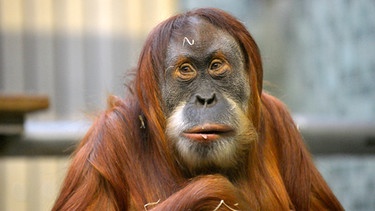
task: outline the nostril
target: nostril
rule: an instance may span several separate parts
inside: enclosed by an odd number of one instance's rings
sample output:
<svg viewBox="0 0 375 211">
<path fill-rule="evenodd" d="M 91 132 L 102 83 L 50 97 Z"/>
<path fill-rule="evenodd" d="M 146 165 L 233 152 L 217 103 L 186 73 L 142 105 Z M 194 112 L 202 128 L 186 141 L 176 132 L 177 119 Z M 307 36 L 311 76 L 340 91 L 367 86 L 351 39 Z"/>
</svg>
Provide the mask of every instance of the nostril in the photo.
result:
<svg viewBox="0 0 375 211">
<path fill-rule="evenodd" d="M 216 102 L 216 96 L 214 92 L 210 97 L 203 97 L 200 95 L 196 95 L 196 104 L 201 106 L 205 106 L 203 107 L 214 105 Z"/>
<path fill-rule="evenodd" d="M 205 98 L 202 97 L 198 95 L 196 97 L 197 101 L 196 102 L 200 105 L 205 105 L 206 103 L 206 102 Z"/>
<path fill-rule="evenodd" d="M 210 105 L 215 103 L 216 101 L 216 97 L 214 93 L 210 98 L 206 100 L 207 105 Z"/>
</svg>

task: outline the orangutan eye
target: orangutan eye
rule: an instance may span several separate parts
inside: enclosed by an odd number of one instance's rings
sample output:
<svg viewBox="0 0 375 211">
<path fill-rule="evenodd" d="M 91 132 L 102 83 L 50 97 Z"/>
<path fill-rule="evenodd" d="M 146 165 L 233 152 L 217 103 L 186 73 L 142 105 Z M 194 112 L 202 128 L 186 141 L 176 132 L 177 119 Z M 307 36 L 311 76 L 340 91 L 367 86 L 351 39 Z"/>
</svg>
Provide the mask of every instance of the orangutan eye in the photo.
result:
<svg viewBox="0 0 375 211">
<path fill-rule="evenodd" d="M 219 77 L 223 76 L 230 70 L 230 66 L 225 61 L 218 59 L 214 59 L 211 63 L 209 68 L 209 72 L 211 76 L 215 77 Z"/>
<path fill-rule="evenodd" d="M 179 79 L 184 80 L 184 81 L 194 79 L 197 74 L 196 70 L 188 63 L 183 63 L 183 64 L 179 66 L 175 72 L 175 74 Z"/>
<path fill-rule="evenodd" d="M 193 72 L 192 67 L 188 64 L 184 64 L 180 66 L 179 70 L 181 74 L 189 74 Z"/>
<path fill-rule="evenodd" d="M 219 69 L 222 65 L 222 62 L 219 60 L 214 60 L 211 64 L 210 68 L 211 70 L 215 70 Z"/>
</svg>

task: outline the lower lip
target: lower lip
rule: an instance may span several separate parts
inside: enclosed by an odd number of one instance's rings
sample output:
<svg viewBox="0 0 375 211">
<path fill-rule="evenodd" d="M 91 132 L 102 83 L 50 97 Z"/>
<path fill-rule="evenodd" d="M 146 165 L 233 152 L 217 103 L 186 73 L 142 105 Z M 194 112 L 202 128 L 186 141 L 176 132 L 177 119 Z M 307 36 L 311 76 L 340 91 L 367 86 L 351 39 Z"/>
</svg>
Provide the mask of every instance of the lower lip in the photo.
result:
<svg viewBox="0 0 375 211">
<path fill-rule="evenodd" d="M 189 139 L 199 142 L 211 142 L 216 140 L 220 138 L 220 135 L 216 134 L 211 134 L 195 133 L 184 133 L 183 136 Z"/>
<path fill-rule="evenodd" d="M 234 130 L 230 127 L 226 125 L 220 124 L 202 124 L 204 125 L 199 125 L 191 128 L 188 130 L 184 131 L 183 136 L 191 140 L 198 142 L 206 142 L 206 143 L 215 141 L 224 136 L 228 136 L 232 134 Z M 212 131 L 212 133 L 209 132 Z M 216 131 L 218 132 L 213 132 Z"/>
</svg>

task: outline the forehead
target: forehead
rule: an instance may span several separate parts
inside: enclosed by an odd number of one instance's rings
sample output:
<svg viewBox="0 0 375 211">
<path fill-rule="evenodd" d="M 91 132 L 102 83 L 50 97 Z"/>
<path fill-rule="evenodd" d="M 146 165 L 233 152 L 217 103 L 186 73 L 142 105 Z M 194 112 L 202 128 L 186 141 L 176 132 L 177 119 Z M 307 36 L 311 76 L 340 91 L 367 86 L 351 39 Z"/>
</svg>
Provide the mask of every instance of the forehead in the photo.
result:
<svg viewBox="0 0 375 211">
<path fill-rule="evenodd" d="M 195 17 L 189 17 L 180 27 L 172 32 L 172 36 L 168 47 L 167 54 L 167 60 L 173 59 L 174 57 L 183 56 L 189 56 L 200 57 L 216 52 L 229 53 L 237 56 L 241 55 L 241 50 L 235 38 L 233 37 L 227 32 L 217 27 L 205 20 Z"/>
</svg>

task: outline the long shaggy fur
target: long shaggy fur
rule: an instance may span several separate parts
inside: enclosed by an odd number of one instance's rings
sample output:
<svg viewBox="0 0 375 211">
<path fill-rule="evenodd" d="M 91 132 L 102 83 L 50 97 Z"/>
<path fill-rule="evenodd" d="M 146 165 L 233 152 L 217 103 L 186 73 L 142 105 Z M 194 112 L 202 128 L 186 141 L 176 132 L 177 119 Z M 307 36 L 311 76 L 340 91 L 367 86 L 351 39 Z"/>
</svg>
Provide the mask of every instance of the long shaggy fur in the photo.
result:
<svg viewBox="0 0 375 211">
<path fill-rule="evenodd" d="M 74 153 L 72 162 L 59 195 L 52 210 L 142 210 L 147 203 L 147 210 L 205 210 L 226 209 L 226 206 L 217 206 L 222 202 L 236 210 L 344 210 L 341 206 L 315 167 L 298 130 L 284 105 L 272 96 L 262 92 L 262 67 L 258 47 L 244 26 L 225 12 L 214 9 L 200 9 L 172 17 L 156 27 L 147 40 L 139 60 L 134 86 L 134 94 L 123 100 L 115 97 L 109 99 L 109 108 L 99 116 Z M 175 156 L 174 150 L 166 136 L 166 122 L 160 103 L 160 94 L 158 84 L 158 71 L 164 71 L 163 61 L 171 32 L 183 22 L 186 16 L 197 16 L 226 31 L 236 38 L 245 54 L 251 90 L 251 96 L 248 111 L 257 139 L 248 143 L 248 153 L 241 160 L 243 168 L 239 173 L 229 173 L 229 177 L 218 174 L 210 175 L 203 175 L 191 178 L 184 173 Z"/>
</svg>

